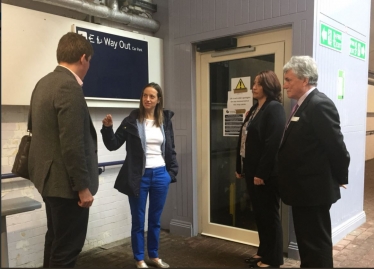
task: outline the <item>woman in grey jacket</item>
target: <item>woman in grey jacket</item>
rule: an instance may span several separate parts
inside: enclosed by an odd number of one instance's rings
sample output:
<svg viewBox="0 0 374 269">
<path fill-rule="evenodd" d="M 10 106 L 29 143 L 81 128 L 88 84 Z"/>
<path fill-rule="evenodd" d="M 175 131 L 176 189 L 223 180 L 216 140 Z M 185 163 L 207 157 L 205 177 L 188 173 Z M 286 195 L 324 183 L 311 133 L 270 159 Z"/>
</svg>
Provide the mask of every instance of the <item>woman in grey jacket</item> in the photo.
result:
<svg viewBox="0 0 374 269">
<path fill-rule="evenodd" d="M 103 120 L 103 127 L 101 131 L 104 143 L 108 150 L 112 151 L 118 149 L 126 142 L 127 155 L 124 163 L 115 182 L 115 188 L 128 196 L 132 217 L 132 223 L 131 238 L 134 257 L 138 268 L 148 268 L 144 260 L 144 229 L 146 202 L 149 193 L 147 245 L 149 259 L 148 264 L 161 268 L 169 268 L 168 264 L 159 259 L 158 254 L 160 227 L 160 219 L 170 183 L 175 182 L 178 171 L 178 164 L 176 158 L 173 129 L 171 119 L 174 113 L 163 109 L 163 99 L 161 87 L 155 83 L 149 83 L 142 91 L 139 108 L 131 112 L 129 116 L 125 118 L 114 134 L 112 115 L 107 115 Z"/>
</svg>

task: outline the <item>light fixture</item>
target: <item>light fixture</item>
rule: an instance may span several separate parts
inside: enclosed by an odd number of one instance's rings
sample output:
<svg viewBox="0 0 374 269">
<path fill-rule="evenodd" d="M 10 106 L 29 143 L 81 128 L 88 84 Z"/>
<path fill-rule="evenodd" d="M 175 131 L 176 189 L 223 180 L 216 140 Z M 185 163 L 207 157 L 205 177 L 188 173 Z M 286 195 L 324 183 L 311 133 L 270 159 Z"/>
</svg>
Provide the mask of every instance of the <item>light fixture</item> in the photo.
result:
<svg viewBox="0 0 374 269">
<path fill-rule="evenodd" d="M 234 49 L 218 51 L 216 51 L 212 53 L 211 54 L 212 57 L 216 57 L 229 55 L 234 54 L 247 52 L 251 52 L 255 51 L 255 47 L 249 46 L 244 46 L 246 47 L 241 47 Z"/>
</svg>

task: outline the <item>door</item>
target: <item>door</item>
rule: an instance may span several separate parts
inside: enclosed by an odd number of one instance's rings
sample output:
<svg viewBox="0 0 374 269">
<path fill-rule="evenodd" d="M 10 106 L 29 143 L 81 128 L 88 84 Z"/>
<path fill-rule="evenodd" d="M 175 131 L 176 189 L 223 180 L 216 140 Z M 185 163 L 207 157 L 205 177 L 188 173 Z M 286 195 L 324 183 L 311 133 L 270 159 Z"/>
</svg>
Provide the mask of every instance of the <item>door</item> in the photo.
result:
<svg viewBox="0 0 374 269">
<path fill-rule="evenodd" d="M 197 53 L 197 122 L 198 170 L 199 219 L 200 221 L 199 230 L 202 234 L 252 245 L 258 246 L 259 241 L 252 208 L 244 179 L 236 179 L 235 175 L 236 159 L 236 150 L 240 126 L 244 113 L 243 109 L 229 110 L 228 106 L 232 107 L 232 101 L 228 101 L 229 91 L 233 92 L 247 89 L 250 95 L 253 82 L 257 73 L 264 70 L 274 70 L 281 82 L 283 78 L 282 68 L 285 62 L 285 48 L 284 33 L 274 32 L 241 37 L 238 38 L 238 47 L 251 45 L 254 50 L 248 49 L 244 53 L 242 49 L 216 53 Z M 256 100 L 250 99 L 245 105 L 247 111 Z"/>
</svg>

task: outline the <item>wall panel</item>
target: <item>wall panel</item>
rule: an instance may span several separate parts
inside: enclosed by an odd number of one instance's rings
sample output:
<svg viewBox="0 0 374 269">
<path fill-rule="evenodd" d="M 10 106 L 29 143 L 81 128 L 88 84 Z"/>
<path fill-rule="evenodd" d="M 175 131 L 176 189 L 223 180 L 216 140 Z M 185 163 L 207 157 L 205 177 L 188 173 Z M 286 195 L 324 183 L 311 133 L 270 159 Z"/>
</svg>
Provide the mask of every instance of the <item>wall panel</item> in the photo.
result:
<svg viewBox="0 0 374 269">
<path fill-rule="evenodd" d="M 216 9 L 215 0 L 211 0 L 201 1 L 202 0 L 198 1 L 202 3 L 202 8 L 203 14 L 202 12 L 203 23 L 203 27 L 202 32 L 207 32 L 215 30 Z M 179 1 L 181 0 L 177 0 Z"/>
<path fill-rule="evenodd" d="M 234 16 L 234 25 L 238 25 L 246 23 L 248 23 L 249 19 L 249 0 L 234 0 L 235 4 L 233 8 L 233 11 L 236 16 Z"/>
<path fill-rule="evenodd" d="M 229 5 L 229 2 L 225 0 L 216 0 L 215 5 L 216 12 L 215 21 L 215 29 L 220 29 L 225 28 L 229 26 L 229 11 L 231 7 L 231 5 Z"/>
<path fill-rule="evenodd" d="M 342 131 L 346 145 L 351 157 L 348 176 L 349 182 L 347 190 L 341 189 L 342 197 L 333 207 L 331 211 L 333 229 L 343 230 L 345 232 L 338 232 L 333 239 L 334 242 L 341 239 L 356 226 L 364 222 L 366 218 L 363 209 L 364 168 L 365 158 L 366 116 L 368 71 L 368 56 L 364 59 L 359 59 L 350 55 L 350 39 L 354 38 L 369 44 L 369 33 L 370 1 L 360 1 L 360 6 L 354 1 L 344 1 L 334 0 L 328 1 L 318 0 L 316 7 L 315 36 L 314 41 L 315 51 L 314 55 L 319 69 L 318 89 L 326 94 L 335 104 L 339 112 Z M 341 50 L 337 50 L 320 44 L 320 27 L 321 23 L 333 28 L 342 33 Z M 338 70 L 344 71 L 344 99 L 338 99 Z M 368 55 L 368 45 L 364 54 Z M 363 18 L 357 21 L 357 17 Z"/>
<path fill-rule="evenodd" d="M 281 16 L 280 15 L 280 0 L 272 0 L 272 16 L 273 18 Z"/>
<path fill-rule="evenodd" d="M 195 57 L 194 42 L 229 36 L 237 36 L 268 29 L 293 25 L 293 54 L 305 53 L 313 54 L 313 31 L 314 1 L 266 0 L 176 0 L 169 2 L 169 16 L 170 20 L 168 41 L 166 45 L 171 47 L 170 53 L 165 55 L 165 77 L 166 87 L 170 90 L 167 107 L 176 112 L 174 119 L 175 136 L 178 145 L 179 155 L 184 158 L 180 165 L 181 173 L 175 186 L 171 187 L 170 191 L 172 196 L 171 206 L 174 210 L 170 223 L 170 231 L 185 234 L 197 234 L 198 230 L 197 216 L 197 209 L 193 210 L 197 203 L 197 187 L 196 169 L 194 161 L 196 157 L 195 141 L 194 110 L 195 103 L 194 96 L 196 88 L 195 74 L 196 70 L 194 58 Z M 160 21 L 162 26 L 164 18 L 156 13 L 154 18 Z M 164 36 L 156 33 L 157 37 L 164 38 Z M 164 4 L 160 0 L 156 4 Z M 197 22 L 201 22 L 201 27 Z M 181 14 L 185 12 L 190 14 Z"/>
<path fill-rule="evenodd" d="M 194 34 L 202 32 L 203 22 L 203 16 L 205 16 L 205 14 L 203 14 L 202 5 L 203 4 L 199 1 L 195 0 L 191 0 L 190 4 L 191 14 L 190 21 L 191 19 L 191 34 Z"/>
</svg>

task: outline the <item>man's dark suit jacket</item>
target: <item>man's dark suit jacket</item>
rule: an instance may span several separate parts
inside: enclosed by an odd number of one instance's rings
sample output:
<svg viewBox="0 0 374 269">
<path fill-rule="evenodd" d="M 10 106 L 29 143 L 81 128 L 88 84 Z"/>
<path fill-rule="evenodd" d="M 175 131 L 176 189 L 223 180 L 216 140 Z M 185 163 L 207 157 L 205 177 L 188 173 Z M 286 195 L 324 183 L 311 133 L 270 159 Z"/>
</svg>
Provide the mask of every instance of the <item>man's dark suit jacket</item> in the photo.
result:
<svg viewBox="0 0 374 269">
<path fill-rule="evenodd" d="M 279 183 L 281 198 L 285 204 L 293 206 L 312 206 L 335 203 L 340 197 L 340 184 L 348 184 L 348 169 L 350 157 L 345 145 L 341 131 L 340 126 L 339 114 L 333 102 L 324 94 L 314 89 L 307 97 L 296 112 L 293 121 L 291 121 L 285 132 L 278 155 Z"/>
<path fill-rule="evenodd" d="M 32 140 L 29 155 L 29 165 L 30 179 L 42 196 L 69 198 L 78 198 L 78 191 L 87 187 L 94 196 L 98 189 L 98 172 L 97 139 L 96 131 L 92 123 L 82 89 L 73 74 L 66 68 L 57 65 L 55 70 L 44 77 L 38 82 L 33 92 L 31 104 L 32 132 Z"/>
</svg>

